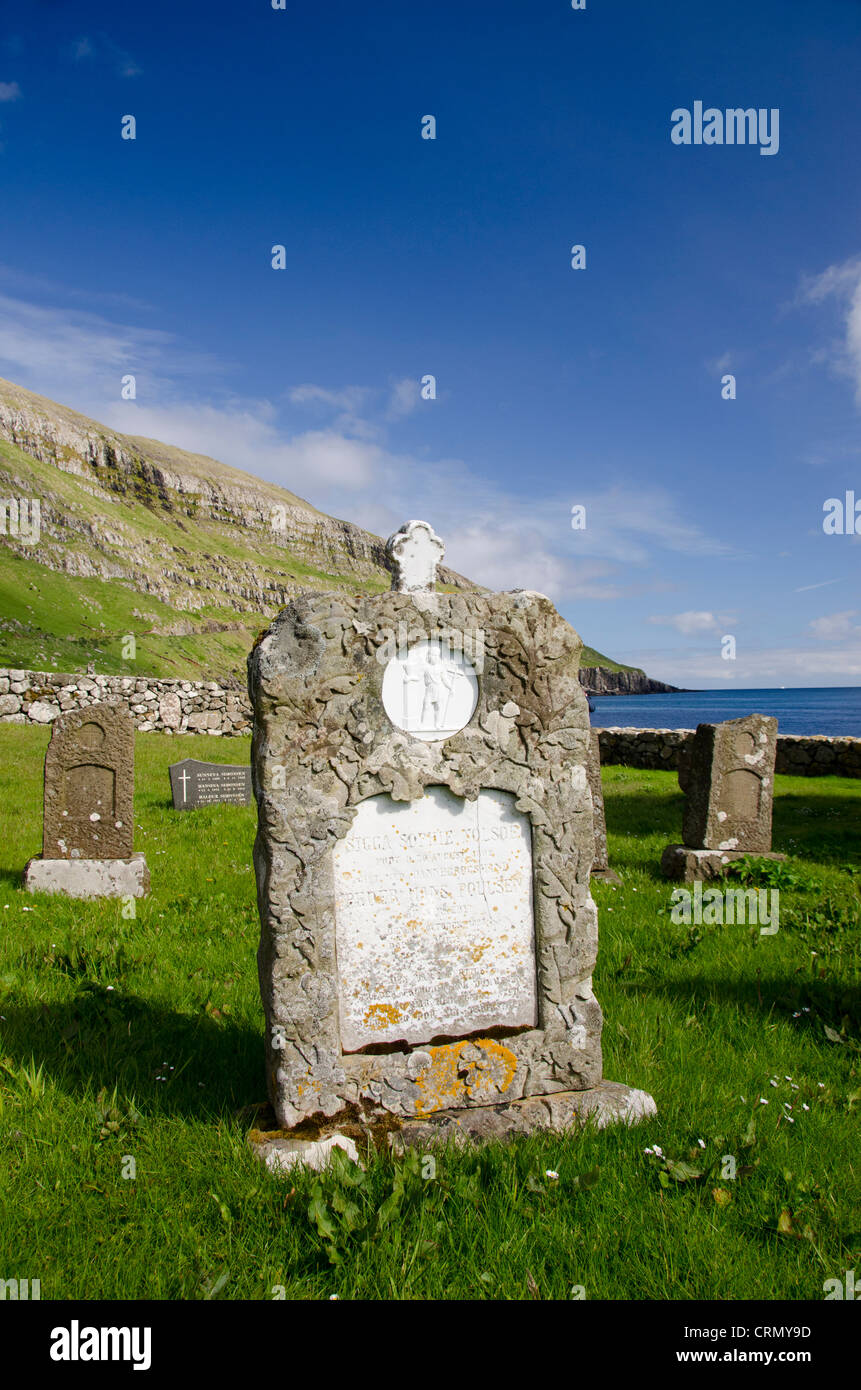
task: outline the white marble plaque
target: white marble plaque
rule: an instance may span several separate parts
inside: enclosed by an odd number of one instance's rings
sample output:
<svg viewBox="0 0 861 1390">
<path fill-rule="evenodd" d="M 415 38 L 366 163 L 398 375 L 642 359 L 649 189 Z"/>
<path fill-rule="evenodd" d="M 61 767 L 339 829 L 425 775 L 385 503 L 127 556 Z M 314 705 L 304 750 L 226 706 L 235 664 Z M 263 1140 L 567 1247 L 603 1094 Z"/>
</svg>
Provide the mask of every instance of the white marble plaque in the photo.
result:
<svg viewBox="0 0 861 1390">
<path fill-rule="evenodd" d="M 341 1046 L 348 1053 L 376 1044 L 402 1042 L 413 1044 L 470 1035 L 491 1028 L 537 1027 L 537 989 L 532 900 L 532 851 L 529 818 L 515 810 L 512 794 L 484 789 L 472 803 L 457 797 L 445 787 L 433 787 L 418 801 L 400 804 L 384 794 L 362 801 L 348 834 L 334 846 L 333 856 Z"/>
<path fill-rule="evenodd" d="M 388 662 L 383 675 L 382 698 L 386 713 L 394 725 L 422 741 L 436 741 L 452 736 L 469 722 L 477 704 L 478 682 L 474 668 L 462 653 L 450 650 L 444 641 L 422 641 Z"/>
</svg>

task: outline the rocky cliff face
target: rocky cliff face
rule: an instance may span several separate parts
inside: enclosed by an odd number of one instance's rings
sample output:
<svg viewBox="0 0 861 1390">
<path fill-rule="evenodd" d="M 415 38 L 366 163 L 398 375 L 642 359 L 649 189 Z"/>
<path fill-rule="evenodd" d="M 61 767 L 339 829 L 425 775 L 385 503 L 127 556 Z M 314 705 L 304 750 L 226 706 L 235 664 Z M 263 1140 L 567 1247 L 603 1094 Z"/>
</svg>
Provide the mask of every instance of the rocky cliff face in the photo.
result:
<svg viewBox="0 0 861 1390">
<path fill-rule="evenodd" d="M 201 609 L 217 597 L 230 598 L 241 610 L 265 613 L 302 588 L 317 587 L 312 576 L 302 575 L 302 583 L 291 583 L 292 561 L 326 574 L 330 587 L 355 586 L 356 579 L 387 588 L 389 583 L 382 540 L 347 521 L 332 518 L 286 490 L 218 462 L 147 439 L 124 435 L 0 378 L 0 436 L 31 456 L 80 479 L 91 496 L 109 503 L 117 526 L 107 535 L 92 516 L 81 529 L 104 559 L 93 570 L 104 578 L 121 578 L 123 570 L 144 592 L 152 592 L 179 608 Z M 193 565 L 185 547 L 148 538 L 145 548 L 126 545 L 118 502 L 132 504 L 138 503 L 186 532 L 190 524 L 217 534 L 228 527 L 233 546 L 222 546 L 218 557 L 204 552 Z M 227 558 L 237 542 L 259 540 L 271 551 L 273 566 L 259 564 L 259 557 Z M 443 568 L 440 581 L 455 588 L 475 588 L 465 578 Z M 51 565 L 50 551 L 34 556 Z M 75 530 L 75 517 L 68 517 L 65 526 Z M 61 557 L 65 569 L 70 556 Z"/>
<path fill-rule="evenodd" d="M 579 672 L 582 685 L 590 695 L 606 695 L 672 693 L 680 688 L 649 678 L 640 669 L 630 669 L 615 671 L 599 667 L 581 667 Z"/>
<path fill-rule="evenodd" d="M 350 523 L 327 515 L 285 489 L 213 460 L 152 440 L 124 434 L 0 378 L 0 497 L 38 498 L 41 511 L 40 535 L 32 545 L 6 534 L 0 547 L 0 662 L 18 668 L 81 671 L 89 667 L 104 673 L 244 681 L 245 656 L 256 634 L 297 593 L 313 589 L 380 592 L 391 586 L 382 539 Z M 598 694 L 671 689 L 634 671 L 612 672 L 600 666 L 580 669 L 586 687 Z M 478 587 L 442 566 L 438 576 L 446 588 L 468 591 Z M 137 656 L 128 656 L 128 635 L 137 638 Z M 601 655 L 590 648 L 586 659 Z"/>
</svg>

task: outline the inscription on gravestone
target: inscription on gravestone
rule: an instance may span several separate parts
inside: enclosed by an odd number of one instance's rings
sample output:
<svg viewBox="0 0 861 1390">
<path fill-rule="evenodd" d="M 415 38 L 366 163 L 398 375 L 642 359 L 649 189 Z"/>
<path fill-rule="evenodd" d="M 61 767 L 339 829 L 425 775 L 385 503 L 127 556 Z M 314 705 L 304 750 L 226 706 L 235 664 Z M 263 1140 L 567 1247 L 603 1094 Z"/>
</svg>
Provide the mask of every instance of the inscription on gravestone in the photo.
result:
<svg viewBox="0 0 861 1390">
<path fill-rule="evenodd" d="M 362 801 L 348 833 L 334 848 L 336 949 L 339 965 L 340 1038 L 344 1052 L 355 1052 L 368 1045 L 400 1041 L 418 1043 L 495 1028 L 534 1028 L 537 1023 L 537 994 L 532 901 L 532 853 L 528 817 L 515 810 L 512 794 L 486 789 L 471 803 L 456 796 L 446 787 L 433 787 L 412 803 L 397 803 L 384 794 Z"/>
<path fill-rule="evenodd" d="M 208 763 L 193 759 L 185 759 L 178 763 L 170 765 L 169 770 L 174 809 L 189 810 L 216 803 L 251 804 L 251 771 L 249 766 Z"/>
</svg>

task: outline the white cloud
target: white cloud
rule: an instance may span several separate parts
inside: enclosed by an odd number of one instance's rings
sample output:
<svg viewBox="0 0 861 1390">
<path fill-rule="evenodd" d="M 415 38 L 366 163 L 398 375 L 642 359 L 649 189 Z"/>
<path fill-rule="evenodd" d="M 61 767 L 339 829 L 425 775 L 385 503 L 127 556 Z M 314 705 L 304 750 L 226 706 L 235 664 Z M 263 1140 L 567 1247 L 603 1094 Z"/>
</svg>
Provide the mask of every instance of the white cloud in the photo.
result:
<svg viewBox="0 0 861 1390">
<path fill-rule="evenodd" d="M 93 38 L 84 36 L 74 42 L 71 49 L 71 55 L 76 62 L 91 59 L 113 64 L 117 75 L 125 77 L 133 77 L 140 74 L 141 69 L 131 55 L 104 33 Z"/>
<path fill-rule="evenodd" d="M 671 626 L 682 635 L 689 636 L 699 633 L 717 631 L 725 628 L 732 623 L 732 619 L 720 619 L 710 612 L 706 611 L 688 611 L 673 615 L 666 615 L 650 616 L 647 620 L 650 624 Z"/>
<path fill-rule="evenodd" d="M 857 402 L 861 405 L 861 255 L 829 267 L 819 275 L 803 277 L 796 302 L 819 305 L 828 299 L 836 299 L 843 307 L 845 338 L 840 348 L 820 349 L 818 355 L 842 374 L 850 376 L 854 382 Z"/>
<path fill-rule="evenodd" d="M 17 100 L 22 96 L 21 88 L 17 82 L 0 82 L 0 102 L 11 102 Z"/>
<path fill-rule="evenodd" d="M 845 610 L 845 611 L 821 617 L 810 622 L 808 626 L 810 633 L 818 640 L 831 642 L 861 636 L 861 626 L 852 623 L 851 619 L 858 616 L 857 610 Z"/>
<path fill-rule="evenodd" d="M 813 671 L 816 685 L 861 685 L 861 641 L 855 638 L 843 647 L 829 652 L 806 644 L 771 649 L 739 643 L 735 661 L 722 659 L 719 641 L 706 651 L 636 650 L 626 652 L 624 658 L 628 663 L 642 667 L 652 676 L 678 686 L 699 689 L 715 689 L 729 685 L 742 689 L 781 687 L 810 687 Z"/>
<path fill-rule="evenodd" d="M 388 418 L 393 419 L 401 418 L 411 413 L 421 404 L 420 386 L 418 380 L 411 378 L 403 378 L 392 385 L 388 407 Z"/>
</svg>

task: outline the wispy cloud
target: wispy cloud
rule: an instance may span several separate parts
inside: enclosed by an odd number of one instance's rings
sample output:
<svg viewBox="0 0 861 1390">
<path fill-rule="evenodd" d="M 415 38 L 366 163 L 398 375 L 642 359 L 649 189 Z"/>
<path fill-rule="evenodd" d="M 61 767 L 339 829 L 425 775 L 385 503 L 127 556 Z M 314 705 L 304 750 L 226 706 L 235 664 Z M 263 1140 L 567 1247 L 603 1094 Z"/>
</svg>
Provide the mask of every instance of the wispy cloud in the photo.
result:
<svg viewBox="0 0 861 1390">
<path fill-rule="evenodd" d="M 85 35 L 74 41 L 71 47 L 71 56 L 75 62 L 96 61 L 111 65 L 119 77 L 134 77 L 140 74 L 142 70 L 129 52 L 121 47 L 106 34 L 99 34 L 95 36 Z"/>
<path fill-rule="evenodd" d="M 677 614 L 648 616 L 647 620 L 650 624 L 670 626 L 682 635 L 689 636 L 709 632 L 724 632 L 735 623 L 735 618 L 728 616 L 718 616 L 708 611 L 688 611 Z"/>
<path fill-rule="evenodd" d="M 21 98 L 22 92 L 18 82 L 8 82 L 0 81 L 0 102 L 12 102 Z"/>
<path fill-rule="evenodd" d="M 803 276 L 796 300 L 800 304 L 818 305 L 832 299 L 842 307 L 844 337 L 842 342 L 819 350 L 820 358 L 841 374 L 849 376 L 854 382 L 857 403 L 861 406 L 861 255 L 829 267 L 817 276 Z"/>
<path fill-rule="evenodd" d="M 809 631 L 817 640 L 830 642 L 841 641 L 851 638 L 861 637 L 861 626 L 850 621 L 858 616 L 857 610 L 846 610 L 830 615 L 826 615 L 814 620 L 809 623 Z"/>
<path fill-rule="evenodd" d="M 843 582 L 842 579 L 832 579 L 825 581 L 821 581 L 814 584 L 802 586 L 793 590 L 796 593 L 808 592 L 819 588 L 824 587 L 838 583 Z"/>
</svg>

